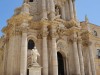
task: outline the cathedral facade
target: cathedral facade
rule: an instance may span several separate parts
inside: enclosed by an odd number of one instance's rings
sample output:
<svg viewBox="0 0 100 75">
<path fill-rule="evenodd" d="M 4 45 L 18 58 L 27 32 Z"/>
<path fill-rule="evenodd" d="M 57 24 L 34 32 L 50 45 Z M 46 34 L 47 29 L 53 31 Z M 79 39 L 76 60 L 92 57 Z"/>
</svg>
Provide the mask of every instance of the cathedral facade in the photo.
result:
<svg viewBox="0 0 100 75">
<path fill-rule="evenodd" d="M 37 48 L 38 51 L 40 55 L 40 58 L 39 56 L 37 62 L 41 67 L 41 75 L 100 75 L 100 71 L 99 73 L 100 67 L 100 26 L 97 26 L 89 22 L 89 21 L 86 15 L 85 20 L 86 21 L 80 22 L 78 21 L 76 16 L 75 1 L 76 0 L 24 0 L 22 6 L 16 9 L 14 15 L 8 20 L 7 21 L 8 25 L 2 29 L 2 30 L 4 34 L 5 35 L 0 38 L 0 75 L 30 75 L 29 72 L 28 73 L 32 58 L 31 57 L 31 53 L 32 49 Z"/>
</svg>

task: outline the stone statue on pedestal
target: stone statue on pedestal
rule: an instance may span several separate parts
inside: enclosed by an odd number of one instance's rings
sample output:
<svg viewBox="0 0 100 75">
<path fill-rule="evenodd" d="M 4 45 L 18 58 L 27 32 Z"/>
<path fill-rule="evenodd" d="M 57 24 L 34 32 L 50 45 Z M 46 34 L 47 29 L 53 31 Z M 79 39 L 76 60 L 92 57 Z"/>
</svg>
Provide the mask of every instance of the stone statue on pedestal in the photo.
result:
<svg viewBox="0 0 100 75">
<path fill-rule="evenodd" d="M 34 64 L 32 63 L 37 63 L 37 57 L 40 56 L 40 55 L 37 49 L 36 48 L 35 46 L 33 50 L 32 48 L 31 54 L 32 62 L 30 63 Z"/>
<path fill-rule="evenodd" d="M 40 55 L 37 49 L 36 48 L 35 46 L 33 50 L 32 48 L 31 55 L 31 66 L 27 69 L 29 69 L 29 75 L 41 75 L 41 68 L 39 64 L 37 62 L 37 57 L 40 56 Z"/>
</svg>

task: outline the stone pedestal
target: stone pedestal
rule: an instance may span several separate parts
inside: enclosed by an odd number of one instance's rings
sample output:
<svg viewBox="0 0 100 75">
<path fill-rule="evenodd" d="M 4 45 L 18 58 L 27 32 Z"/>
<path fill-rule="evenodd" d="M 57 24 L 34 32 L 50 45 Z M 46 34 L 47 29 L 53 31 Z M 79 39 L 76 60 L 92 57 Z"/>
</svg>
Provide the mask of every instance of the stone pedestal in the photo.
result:
<svg viewBox="0 0 100 75">
<path fill-rule="evenodd" d="M 33 66 L 27 69 L 29 69 L 29 75 L 41 75 L 41 67 L 37 64 L 33 64 Z"/>
</svg>

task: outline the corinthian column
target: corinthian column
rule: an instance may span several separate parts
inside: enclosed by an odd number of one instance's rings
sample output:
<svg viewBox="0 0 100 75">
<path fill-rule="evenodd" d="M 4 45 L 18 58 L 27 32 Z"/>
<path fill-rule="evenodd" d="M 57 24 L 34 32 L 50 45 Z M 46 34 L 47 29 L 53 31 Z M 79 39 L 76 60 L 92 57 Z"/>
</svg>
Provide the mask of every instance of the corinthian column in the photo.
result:
<svg viewBox="0 0 100 75">
<path fill-rule="evenodd" d="M 48 75 L 48 57 L 47 44 L 47 34 L 48 34 L 47 30 L 47 26 L 45 24 L 43 27 L 43 32 L 42 36 L 43 40 L 43 61 L 42 59 L 43 63 L 43 75 Z"/>
<path fill-rule="evenodd" d="M 57 52 L 56 39 L 56 30 L 55 26 L 52 26 L 52 32 L 51 30 L 52 40 L 52 63 L 53 71 L 53 75 L 58 75 L 58 63 L 57 56 Z"/>
<path fill-rule="evenodd" d="M 43 13 L 42 11 L 43 15 L 43 19 L 47 19 L 47 14 L 46 5 L 46 1 L 44 0 L 42 0 L 42 9 Z"/>
<path fill-rule="evenodd" d="M 69 0 L 70 10 L 71 19 L 74 19 L 74 15 L 73 6 L 72 0 Z"/>
<path fill-rule="evenodd" d="M 84 64 L 82 52 L 82 40 L 79 36 L 78 43 L 79 55 L 80 65 L 81 75 L 85 75 L 84 68 Z"/>
<path fill-rule="evenodd" d="M 26 23 L 22 23 L 22 28 L 23 26 L 22 31 L 22 37 L 21 50 L 21 56 L 20 69 L 20 75 L 26 75 L 27 73 L 27 27 L 25 27 L 29 25 Z"/>
<path fill-rule="evenodd" d="M 77 42 L 77 36 L 76 32 L 74 32 L 73 37 L 73 47 L 74 51 L 73 49 L 74 53 L 75 64 L 76 70 L 76 75 L 81 75 L 80 70 L 80 66 L 78 53 Z"/>
<path fill-rule="evenodd" d="M 93 43 L 89 42 L 89 52 L 90 62 L 92 73 L 92 75 L 96 75 L 96 70 L 94 60 L 93 52 L 92 48 L 92 44 Z"/>
</svg>

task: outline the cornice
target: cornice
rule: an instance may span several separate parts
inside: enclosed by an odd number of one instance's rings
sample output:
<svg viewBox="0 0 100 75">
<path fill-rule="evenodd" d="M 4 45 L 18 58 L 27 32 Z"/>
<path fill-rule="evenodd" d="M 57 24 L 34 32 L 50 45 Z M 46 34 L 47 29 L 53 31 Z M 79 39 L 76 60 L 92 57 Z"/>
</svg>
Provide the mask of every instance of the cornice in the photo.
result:
<svg viewBox="0 0 100 75">
<path fill-rule="evenodd" d="M 28 21 L 32 19 L 32 16 L 28 15 L 30 14 L 24 13 L 22 14 L 16 15 L 12 17 L 12 18 L 8 20 L 8 24 L 11 25 L 18 25 L 16 26 L 20 25 L 23 21 L 23 20 L 27 20 Z"/>
</svg>

